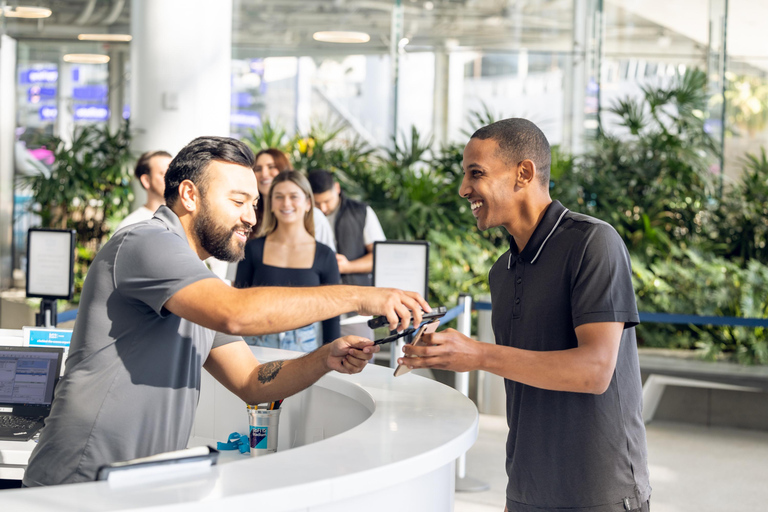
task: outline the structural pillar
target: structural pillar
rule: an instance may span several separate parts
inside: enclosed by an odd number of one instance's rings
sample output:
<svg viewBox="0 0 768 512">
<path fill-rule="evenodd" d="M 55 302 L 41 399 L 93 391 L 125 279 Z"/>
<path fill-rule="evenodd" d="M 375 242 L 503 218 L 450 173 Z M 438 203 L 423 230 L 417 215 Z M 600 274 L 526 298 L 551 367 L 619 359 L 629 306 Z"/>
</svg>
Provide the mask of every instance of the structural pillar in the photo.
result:
<svg viewBox="0 0 768 512">
<path fill-rule="evenodd" d="M 149 150 L 165 150 L 174 155 L 194 138 L 206 135 L 229 136 L 231 66 L 232 0 L 132 0 L 131 15 L 131 127 L 134 132 L 133 150 L 137 153 Z"/>
<path fill-rule="evenodd" d="M 16 40 L 0 33 L 0 290 L 10 288 L 12 284 L 13 255 L 12 246 L 12 226 L 14 198 L 14 151 L 16 120 Z"/>
</svg>

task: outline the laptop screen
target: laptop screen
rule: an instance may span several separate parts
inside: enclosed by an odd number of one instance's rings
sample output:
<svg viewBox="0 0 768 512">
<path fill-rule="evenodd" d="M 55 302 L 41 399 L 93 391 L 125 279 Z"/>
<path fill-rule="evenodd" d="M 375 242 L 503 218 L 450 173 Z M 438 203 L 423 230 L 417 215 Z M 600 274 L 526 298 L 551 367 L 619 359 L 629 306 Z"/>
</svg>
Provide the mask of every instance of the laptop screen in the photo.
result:
<svg viewBox="0 0 768 512">
<path fill-rule="evenodd" d="M 0 405 L 16 405 L 51 406 L 54 390 L 60 371 L 64 349 L 55 347 L 14 347 L 0 346 Z"/>
</svg>

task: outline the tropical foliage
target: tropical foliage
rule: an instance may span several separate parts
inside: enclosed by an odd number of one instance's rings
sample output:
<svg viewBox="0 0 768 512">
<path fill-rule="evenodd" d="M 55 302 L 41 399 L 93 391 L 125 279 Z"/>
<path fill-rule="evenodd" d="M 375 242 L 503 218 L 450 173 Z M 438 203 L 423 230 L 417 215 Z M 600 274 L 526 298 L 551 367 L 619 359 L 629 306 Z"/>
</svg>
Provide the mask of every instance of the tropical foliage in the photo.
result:
<svg viewBox="0 0 768 512">
<path fill-rule="evenodd" d="M 55 159 L 48 171 L 20 178 L 25 186 L 30 187 L 34 200 L 31 210 L 40 217 L 42 227 L 77 230 L 76 240 L 75 287 L 77 301 L 87 269 L 110 231 L 109 219 L 126 215 L 133 196 L 130 187 L 131 174 L 129 166 L 132 160 L 130 149 L 131 137 L 127 121 L 117 131 L 111 131 L 107 126 L 87 125 L 75 129 L 70 143 L 59 137 L 50 137 L 40 142 L 52 151 Z"/>
<path fill-rule="evenodd" d="M 633 255 L 634 276 L 639 310 L 652 312 L 763 318 L 768 318 L 768 290 L 765 285 L 768 274 L 768 162 L 764 153 L 746 156 L 741 179 L 725 188 L 721 196 L 710 169 L 719 157 L 719 150 L 707 133 L 704 112 L 706 108 L 706 78 L 702 72 L 693 70 L 667 86 L 645 87 L 640 98 L 621 100 L 609 110 L 603 121 L 616 127 L 612 133 L 600 133 L 587 152 L 576 158 L 555 153 L 553 172 L 553 195 L 573 209 L 606 220 L 618 230 Z M 744 362 L 768 363 L 766 332 L 763 328 L 679 325 L 648 323 L 638 327 L 638 339 L 645 345 L 696 349 L 709 358 L 728 357 Z"/>
<path fill-rule="evenodd" d="M 600 132 L 583 155 L 570 155 L 553 146 L 551 195 L 572 209 L 606 220 L 618 230 L 633 255 L 634 278 L 640 311 L 743 317 L 768 318 L 768 161 L 765 154 L 746 156 L 741 180 L 726 187 L 722 195 L 711 169 L 719 157 L 719 147 L 707 133 L 706 115 L 708 97 L 704 72 L 692 70 L 665 86 L 645 86 L 640 97 L 621 99 L 606 112 L 602 121 L 612 129 Z M 301 134 L 289 140 L 281 134 L 281 146 L 291 154 L 298 169 L 325 168 L 335 173 L 346 192 L 369 203 L 377 213 L 389 239 L 430 240 L 430 292 L 435 303 L 454 304 L 460 292 L 477 296 L 488 292 L 487 273 L 493 262 L 507 247 L 506 233 L 500 229 L 479 233 L 465 201 L 456 194 L 463 174 L 461 166 L 463 146 L 454 144 L 434 149 L 432 140 L 415 130 L 397 135 L 388 148 L 371 148 L 358 141 L 343 141 L 343 128 L 314 127 L 308 134 Z M 646 323 L 637 328 L 640 342 L 645 345 L 695 349 L 708 358 L 730 357 L 742 362 L 768 363 L 768 336 L 764 329 L 727 326 L 701 326 Z M 284 133 L 267 124 L 262 132 L 252 131 L 249 142 L 256 148 L 275 141 L 273 133 Z M 470 116 L 468 133 L 495 120 L 487 108 Z"/>
<path fill-rule="evenodd" d="M 461 162 L 463 146 L 451 145 L 433 151 L 431 138 L 425 138 L 414 128 L 408 134 L 400 133 L 389 148 L 372 148 L 358 139 L 344 140 L 343 126 L 330 130 L 322 126 L 315 126 L 306 134 L 299 134 L 282 147 L 292 156 L 294 167 L 302 170 L 324 168 L 335 174 L 347 194 L 366 201 L 375 211 L 388 238 L 400 240 L 426 240 L 430 242 L 430 296 L 432 303 L 456 304 L 459 293 L 479 294 L 488 292 L 487 273 L 506 242 L 501 230 L 479 234 L 466 202 L 457 195 L 462 175 Z M 269 124 L 269 131 L 263 134 L 257 130 L 248 135 L 248 144 L 260 148 L 273 129 Z"/>
</svg>

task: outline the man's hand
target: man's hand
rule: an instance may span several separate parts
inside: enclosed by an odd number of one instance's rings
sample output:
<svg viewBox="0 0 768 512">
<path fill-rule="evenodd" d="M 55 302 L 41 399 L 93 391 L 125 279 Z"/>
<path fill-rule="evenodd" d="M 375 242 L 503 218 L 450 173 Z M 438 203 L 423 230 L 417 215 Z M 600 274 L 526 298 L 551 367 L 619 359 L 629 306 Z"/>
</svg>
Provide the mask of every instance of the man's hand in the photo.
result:
<svg viewBox="0 0 768 512">
<path fill-rule="evenodd" d="M 347 257 L 342 254 L 337 253 L 336 258 L 340 274 L 346 274 L 351 273 L 349 266 L 349 261 Z"/>
<path fill-rule="evenodd" d="M 483 358 L 482 349 L 485 344 L 474 340 L 453 329 L 449 329 L 436 333 L 423 335 L 418 346 L 407 344 L 402 348 L 406 357 L 399 358 L 398 363 L 403 364 L 411 368 L 437 368 L 460 372 L 470 371 L 480 368 Z"/>
<path fill-rule="evenodd" d="M 327 367 L 340 373 L 352 374 L 359 373 L 372 358 L 374 354 L 380 350 L 380 346 L 374 346 L 372 341 L 362 337 L 350 335 L 337 339 L 328 345 L 329 349 L 326 359 L 326 363 Z"/>
<path fill-rule="evenodd" d="M 389 288 L 360 287 L 361 299 L 358 313 L 365 315 L 379 315 L 386 316 L 391 330 L 401 331 L 409 327 L 411 320 L 411 312 L 413 312 L 413 326 L 418 326 L 422 320 L 422 311 L 431 312 L 432 310 L 428 303 L 418 293 Z"/>
</svg>

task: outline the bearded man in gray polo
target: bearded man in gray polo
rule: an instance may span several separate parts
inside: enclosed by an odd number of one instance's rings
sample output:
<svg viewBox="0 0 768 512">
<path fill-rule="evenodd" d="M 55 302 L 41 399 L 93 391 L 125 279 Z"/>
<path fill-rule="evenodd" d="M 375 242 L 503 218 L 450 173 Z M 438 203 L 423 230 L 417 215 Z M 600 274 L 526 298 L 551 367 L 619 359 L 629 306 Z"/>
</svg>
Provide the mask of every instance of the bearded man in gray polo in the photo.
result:
<svg viewBox="0 0 768 512">
<path fill-rule="evenodd" d="M 249 405 L 278 400 L 304 389 L 331 370 L 357 374 L 377 350 L 369 339 L 351 336 L 338 339 L 298 359 L 260 364 L 241 337 L 289 330 L 352 310 L 387 316 L 391 328 L 405 329 L 410 321 L 410 309 L 417 325 L 427 304 L 418 294 L 396 290 L 345 286 L 233 289 L 208 270 L 202 260 L 209 257 L 238 262 L 255 221 L 255 206 L 259 196 L 251 150 L 235 139 L 205 136 L 192 141 L 172 160 L 165 178 L 165 206 L 160 206 L 152 219 L 123 228 L 102 248 L 88 271 L 64 374 L 57 388 L 51 411 L 22 481 L 26 487 L 92 481 L 102 465 L 185 448 L 194 422 L 203 368 Z"/>
</svg>

